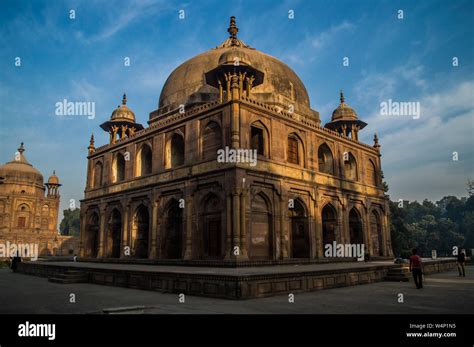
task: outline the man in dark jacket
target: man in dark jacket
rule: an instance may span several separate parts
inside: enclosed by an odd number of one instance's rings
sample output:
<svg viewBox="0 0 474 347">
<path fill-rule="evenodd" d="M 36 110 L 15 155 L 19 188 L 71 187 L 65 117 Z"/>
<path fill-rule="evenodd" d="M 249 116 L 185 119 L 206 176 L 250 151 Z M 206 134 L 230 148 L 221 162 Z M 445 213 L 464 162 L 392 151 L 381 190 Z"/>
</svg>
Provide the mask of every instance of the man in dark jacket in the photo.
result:
<svg viewBox="0 0 474 347">
<path fill-rule="evenodd" d="M 412 254 L 409 259 L 410 261 L 409 268 L 412 273 L 416 287 L 419 289 L 423 288 L 422 281 L 422 262 L 421 257 L 417 255 L 417 249 L 412 249 Z"/>
</svg>

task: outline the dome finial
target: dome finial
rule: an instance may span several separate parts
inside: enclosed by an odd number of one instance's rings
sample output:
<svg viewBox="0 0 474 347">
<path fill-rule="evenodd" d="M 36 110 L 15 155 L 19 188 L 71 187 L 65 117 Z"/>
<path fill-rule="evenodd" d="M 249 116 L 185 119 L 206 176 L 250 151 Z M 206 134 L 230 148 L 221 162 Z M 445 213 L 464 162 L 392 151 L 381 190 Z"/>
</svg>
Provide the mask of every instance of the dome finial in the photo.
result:
<svg viewBox="0 0 474 347">
<path fill-rule="evenodd" d="M 123 94 L 122 105 L 126 105 L 127 100 L 126 95 L 125 93 Z"/>
<path fill-rule="evenodd" d="M 342 89 L 340 91 L 340 103 L 343 104 L 344 104 L 344 100 L 345 101 Z"/>
<path fill-rule="evenodd" d="M 94 137 L 93 133 L 91 134 L 90 143 L 88 147 L 89 154 L 92 154 L 95 150 L 94 141 Z"/>
<path fill-rule="evenodd" d="M 378 139 L 377 133 L 374 133 L 374 137 L 373 139 L 374 143 L 373 147 L 377 149 L 381 147 L 380 146 Z"/>
<path fill-rule="evenodd" d="M 237 38 L 237 35 L 238 29 L 235 22 L 235 16 L 231 16 L 230 19 L 230 25 L 228 29 L 229 35 L 230 33 L 230 38 L 233 40 Z"/>
<path fill-rule="evenodd" d="M 18 147 L 18 151 L 21 155 L 25 150 L 24 148 L 24 144 L 22 141 L 21 144 L 19 148 Z"/>
</svg>

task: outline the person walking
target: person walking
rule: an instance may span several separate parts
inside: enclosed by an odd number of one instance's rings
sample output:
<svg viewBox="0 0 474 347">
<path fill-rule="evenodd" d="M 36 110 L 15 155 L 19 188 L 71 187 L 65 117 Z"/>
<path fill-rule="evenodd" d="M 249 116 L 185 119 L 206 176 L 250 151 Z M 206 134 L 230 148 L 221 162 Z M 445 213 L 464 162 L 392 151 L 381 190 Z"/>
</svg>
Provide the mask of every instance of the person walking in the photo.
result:
<svg viewBox="0 0 474 347">
<path fill-rule="evenodd" d="M 457 258 L 457 265 L 459 273 L 459 276 L 461 276 L 465 277 L 465 258 L 466 258 L 464 249 L 462 249 L 458 255 Z"/>
<path fill-rule="evenodd" d="M 410 261 L 409 268 L 412 273 L 416 287 L 419 289 L 423 288 L 422 279 L 422 262 L 421 258 L 417 253 L 417 249 L 412 249 L 412 254 L 409 259 Z"/>
</svg>

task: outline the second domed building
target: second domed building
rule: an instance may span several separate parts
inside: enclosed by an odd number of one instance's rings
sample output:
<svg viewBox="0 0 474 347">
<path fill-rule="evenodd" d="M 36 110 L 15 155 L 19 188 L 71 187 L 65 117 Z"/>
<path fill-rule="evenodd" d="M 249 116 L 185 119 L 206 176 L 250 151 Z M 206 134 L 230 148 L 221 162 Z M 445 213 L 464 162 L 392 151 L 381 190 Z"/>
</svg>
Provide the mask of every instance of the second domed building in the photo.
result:
<svg viewBox="0 0 474 347">
<path fill-rule="evenodd" d="M 321 126 L 320 114 L 311 107 L 307 90 L 295 72 L 283 62 L 249 46 L 237 37 L 238 30 L 233 16 L 228 30 L 229 36 L 223 43 L 181 64 L 169 76 L 161 92 L 158 109 L 151 111 L 146 129 L 136 122 L 134 113 L 123 103 L 101 127 L 111 135 L 109 143 L 97 148 L 92 137 L 89 146 L 87 181 L 84 199 L 81 204 L 81 254 L 85 257 L 137 259 L 219 262 L 283 263 L 291 259 L 307 259 L 327 261 L 323 248 L 328 244 L 363 244 L 371 257 L 392 257 L 388 215 L 388 198 L 384 193 L 381 178 L 380 146 L 376 143 L 372 146 L 359 142 L 358 132 L 366 125 L 346 103 L 342 95 L 340 104 L 325 127 Z M 131 104 L 138 102 L 135 94 Z"/>
</svg>

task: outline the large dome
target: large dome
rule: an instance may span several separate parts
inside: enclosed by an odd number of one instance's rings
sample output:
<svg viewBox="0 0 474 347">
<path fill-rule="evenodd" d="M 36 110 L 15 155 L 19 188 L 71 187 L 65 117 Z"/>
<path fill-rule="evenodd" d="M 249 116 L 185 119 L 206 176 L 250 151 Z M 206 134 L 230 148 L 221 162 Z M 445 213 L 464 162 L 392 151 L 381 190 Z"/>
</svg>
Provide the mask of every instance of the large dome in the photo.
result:
<svg viewBox="0 0 474 347">
<path fill-rule="evenodd" d="M 31 185 L 43 186 L 43 175 L 27 161 L 23 154 L 24 150 L 23 142 L 18 150 L 17 157 L 13 160 L 5 164 L 0 166 L 0 177 L 3 177 L 4 179 L 3 183 L 15 183 Z"/>
<path fill-rule="evenodd" d="M 178 107 L 182 104 L 186 105 L 198 102 L 207 102 L 218 99 L 218 89 L 206 84 L 205 73 L 216 68 L 223 59 L 229 60 L 229 55 L 234 55 L 245 64 L 249 64 L 254 68 L 264 73 L 263 83 L 252 89 L 252 97 L 260 101 L 272 104 L 280 104 L 284 106 L 293 105 L 295 109 L 308 113 L 310 108 L 309 96 L 303 83 L 293 70 L 284 63 L 269 55 L 245 45 L 242 41 L 231 35 L 224 43 L 217 47 L 196 56 L 183 63 L 172 72 L 165 83 L 160 96 L 159 105 L 160 109 L 170 110 Z M 229 31 L 231 32 L 232 22 Z"/>
</svg>

